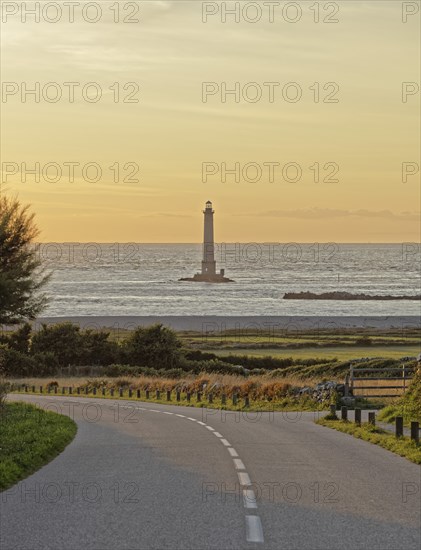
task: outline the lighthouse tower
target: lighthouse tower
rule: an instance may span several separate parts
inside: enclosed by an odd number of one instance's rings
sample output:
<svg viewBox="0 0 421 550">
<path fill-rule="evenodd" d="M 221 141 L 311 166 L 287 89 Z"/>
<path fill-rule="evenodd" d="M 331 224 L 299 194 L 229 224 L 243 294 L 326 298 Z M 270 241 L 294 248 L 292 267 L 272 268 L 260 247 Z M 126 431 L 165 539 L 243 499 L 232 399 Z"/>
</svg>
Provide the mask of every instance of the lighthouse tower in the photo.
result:
<svg viewBox="0 0 421 550">
<path fill-rule="evenodd" d="M 225 277 L 223 268 L 217 274 L 216 269 L 214 235 L 214 224 L 213 222 L 214 212 L 211 201 L 207 201 L 205 205 L 205 210 L 203 210 L 204 218 L 204 229 L 202 265 L 201 272 L 196 274 L 191 278 L 183 278 L 179 281 L 203 282 L 216 283 L 234 282 L 230 279 Z"/>
<path fill-rule="evenodd" d="M 203 251 L 202 269 L 201 273 L 202 275 L 213 276 L 216 274 L 216 262 L 214 256 L 214 237 L 213 218 L 214 212 L 211 201 L 206 201 L 205 210 L 203 210 L 204 218 L 204 228 Z"/>
</svg>

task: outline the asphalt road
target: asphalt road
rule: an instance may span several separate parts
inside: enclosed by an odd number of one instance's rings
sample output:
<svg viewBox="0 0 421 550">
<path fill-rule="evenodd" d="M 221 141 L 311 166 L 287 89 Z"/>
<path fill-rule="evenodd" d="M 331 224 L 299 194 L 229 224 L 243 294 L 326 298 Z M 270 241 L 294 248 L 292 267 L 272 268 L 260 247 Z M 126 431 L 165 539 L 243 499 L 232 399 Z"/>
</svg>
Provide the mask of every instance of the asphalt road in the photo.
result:
<svg viewBox="0 0 421 550">
<path fill-rule="evenodd" d="M 1 550 L 122 549 L 144 550 L 227 549 L 326 550 L 349 549 L 408 550 L 420 548 L 421 508 L 420 484 L 421 468 L 381 448 L 314 424 L 314 413 L 272 413 L 248 414 L 124 401 L 63 397 L 34 397 L 21 395 L 12 399 L 36 402 L 39 406 L 71 415 L 79 425 L 76 437 L 61 455 L 33 475 L 1 494 Z"/>
</svg>

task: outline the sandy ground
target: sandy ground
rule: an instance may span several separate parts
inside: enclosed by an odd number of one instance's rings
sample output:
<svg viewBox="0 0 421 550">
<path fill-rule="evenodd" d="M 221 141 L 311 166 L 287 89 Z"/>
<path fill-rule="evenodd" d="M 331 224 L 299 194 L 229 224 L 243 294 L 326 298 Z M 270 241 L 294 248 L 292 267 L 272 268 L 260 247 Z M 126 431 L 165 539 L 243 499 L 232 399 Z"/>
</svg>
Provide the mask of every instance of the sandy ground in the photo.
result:
<svg viewBox="0 0 421 550">
<path fill-rule="evenodd" d="M 81 326 L 81 328 L 99 328 L 132 329 L 137 326 L 145 326 L 159 322 L 176 330 L 187 331 L 194 331 L 206 333 L 216 333 L 230 329 L 244 330 L 251 329 L 266 331 L 277 330 L 291 331 L 307 329 L 364 328 L 377 328 L 382 329 L 386 328 L 421 327 L 421 317 L 413 316 L 389 316 L 385 317 L 377 316 L 358 317 L 354 316 L 333 317 L 312 316 L 308 317 L 278 316 L 149 316 L 70 317 L 48 317 L 40 318 L 35 322 L 36 326 L 42 323 L 54 323 L 66 321 L 70 321 Z"/>
</svg>

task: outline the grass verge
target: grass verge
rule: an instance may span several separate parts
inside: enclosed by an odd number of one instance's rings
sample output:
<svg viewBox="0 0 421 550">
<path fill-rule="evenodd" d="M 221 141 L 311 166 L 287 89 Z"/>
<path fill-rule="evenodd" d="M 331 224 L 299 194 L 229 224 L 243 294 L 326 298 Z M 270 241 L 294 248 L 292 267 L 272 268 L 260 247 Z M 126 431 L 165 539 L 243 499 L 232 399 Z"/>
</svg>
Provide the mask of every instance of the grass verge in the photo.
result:
<svg viewBox="0 0 421 550">
<path fill-rule="evenodd" d="M 27 392 L 29 393 L 14 391 L 9 393 L 12 395 L 19 395 L 34 396 L 68 398 L 90 398 L 130 402 L 157 404 L 198 408 L 213 409 L 232 411 L 259 412 L 280 412 L 284 411 L 297 412 L 311 412 L 324 411 L 329 408 L 329 403 L 320 403 L 306 397 L 297 398 L 287 397 L 271 400 L 273 401 L 254 399 L 250 401 L 250 406 L 245 406 L 244 399 L 240 397 L 236 405 L 233 404 L 231 399 L 227 399 L 226 403 L 223 405 L 221 397 L 215 397 L 212 403 L 209 403 L 206 396 L 202 396 L 202 400 L 198 402 L 195 396 L 192 396 L 190 402 L 188 402 L 185 395 L 182 395 L 180 401 L 176 401 L 174 393 L 170 401 L 167 400 L 163 391 L 164 396 L 158 399 L 152 394 L 148 400 L 143 396 L 139 399 L 133 394 L 130 398 L 126 392 L 121 398 L 117 392 L 112 396 L 108 394 L 104 396 L 100 393 L 77 394 L 76 392 L 71 394 L 53 393 Z"/>
<path fill-rule="evenodd" d="M 380 446 L 417 464 L 421 464 L 421 445 L 417 444 L 408 437 L 396 438 L 395 435 L 370 424 L 364 423 L 360 426 L 348 421 L 333 420 L 326 417 L 316 421 L 316 423 L 326 427 L 332 428 L 360 439 Z"/>
<path fill-rule="evenodd" d="M 49 411 L 44 411 L 31 404 L 21 403 L 6 403 L 0 414 L 0 491 L 3 491 L 34 472 L 62 452 L 74 437 L 77 430 L 76 424 L 68 417 Z"/>
</svg>

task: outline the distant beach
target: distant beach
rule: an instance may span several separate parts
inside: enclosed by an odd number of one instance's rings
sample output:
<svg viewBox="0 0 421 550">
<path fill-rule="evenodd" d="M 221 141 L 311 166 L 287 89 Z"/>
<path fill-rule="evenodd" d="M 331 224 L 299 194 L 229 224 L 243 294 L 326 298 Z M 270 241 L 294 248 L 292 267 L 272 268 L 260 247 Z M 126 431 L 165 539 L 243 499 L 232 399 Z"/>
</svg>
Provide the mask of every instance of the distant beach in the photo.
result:
<svg viewBox="0 0 421 550">
<path fill-rule="evenodd" d="M 156 323 L 160 323 L 177 331 L 216 332 L 228 330 L 242 330 L 253 329 L 265 331 L 274 330 L 281 330 L 290 331 L 306 329 L 313 329 L 358 328 L 365 329 L 369 328 L 386 329 L 390 328 L 421 327 L 421 316 L 415 316 L 310 316 L 306 317 L 296 316 L 67 316 L 65 317 L 43 317 L 35 320 L 35 326 L 45 323 L 49 324 L 67 321 L 77 324 L 82 328 L 97 328 L 132 329 L 137 326 L 146 326 Z"/>
</svg>

